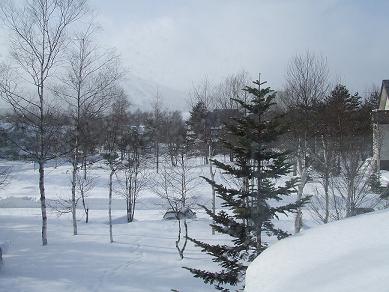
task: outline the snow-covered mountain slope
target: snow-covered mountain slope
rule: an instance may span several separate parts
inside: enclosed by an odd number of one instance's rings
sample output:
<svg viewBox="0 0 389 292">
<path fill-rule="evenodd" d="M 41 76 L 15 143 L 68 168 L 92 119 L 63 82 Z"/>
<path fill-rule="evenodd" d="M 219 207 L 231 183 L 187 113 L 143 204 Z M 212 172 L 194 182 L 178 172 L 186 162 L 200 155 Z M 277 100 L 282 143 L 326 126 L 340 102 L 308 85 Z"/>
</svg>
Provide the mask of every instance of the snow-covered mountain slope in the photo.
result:
<svg viewBox="0 0 389 292">
<path fill-rule="evenodd" d="M 273 245 L 264 252 L 249 266 L 246 276 L 246 292 L 252 292 L 256 291 L 265 292 L 363 292 L 367 291 L 382 292 L 389 292 L 389 211 L 385 210 L 351 218 L 310 229 L 302 234 L 285 239 Z"/>
<path fill-rule="evenodd" d="M 140 109 L 145 111 L 152 109 L 152 101 L 158 92 L 162 105 L 162 109 L 184 111 L 188 111 L 188 94 L 186 91 L 173 88 L 160 84 L 152 80 L 143 79 L 133 74 L 127 73 L 121 84 L 126 93 L 131 104 L 131 110 Z M 0 114 L 3 114 L 11 110 L 10 106 L 4 101 L 0 99 Z"/>
<path fill-rule="evenodd" d="M 183 111 L 187 109 L 187 93 L 183 91 L 177 90 L 150 80 L 146 80 L 139 77 L 131 74 L 127 74 L 125 79 L 122 84 L 128 96 L 133 108 L 138 108 L 144 110 L 150 110 L 153 99 L 157 94 L 157 91 L 160 97 L 163 107 L 170 110 L 176 110 Z"/>
</svg>

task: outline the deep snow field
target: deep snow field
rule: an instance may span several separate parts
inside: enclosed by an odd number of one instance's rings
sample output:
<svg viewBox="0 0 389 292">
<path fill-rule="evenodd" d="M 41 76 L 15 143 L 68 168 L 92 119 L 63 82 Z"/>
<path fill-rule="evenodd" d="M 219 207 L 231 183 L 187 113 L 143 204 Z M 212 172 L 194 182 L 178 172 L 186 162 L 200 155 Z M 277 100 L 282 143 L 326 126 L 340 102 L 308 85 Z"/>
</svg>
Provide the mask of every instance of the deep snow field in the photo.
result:
<svg viewBox="0 0 389 292">
<path fill-rule="evenodd" d="M 108 173 L 103 164 L 94 166 L 91 173 L 97 180 L 97 185 L 88 198 L 90 213 L 89 223 L 85 225 L 82 208 L 78 210 L 78 235 L 73 237 L 70 213 L 60 216 L 52 209 L 48 209 L 48 246 L 42 248 L 40 235 L 41 229 L 41 217 L 39 205 L 39 193 L 37 184 L 38 172 L 32 163 L 1 161 L 0 165 L 13 167 L 9 185 L 0 192 L 0 243 L 5 251 L 3 256 L 4 264 L 0 272 L 0 291 L 58 291 L 169 291 L 173 289 L 180 291 L 214 291 L 213 286 L 204 284 L 201 279 L 195 279 L 190 272 L 181 267 L 217 268 L 208 256 L 188 242 L 184 260 L 180 260 L 175 245 L 177 234 L 177 222 L 162 220 L 164 213 L 160 200 L 150 189 L 142 192 L 135 215 L 135 222 L 127 224 L 123 218 L 125 214 L 125 203 L 119 195 L 114 196 L 113 213 L 114 223 L 113 230 L 114 243 L 109 243 L 109 233 L 107 205 L 108 189 L 107 190 Z M 56 168 L 54 164 L 46 169 L 46 191 L 48 200 L 61 198 L 68 199 L 70 195 L 70 165 L 60 165 Z M 212 235 L 208 217 L 200 210 L 196 210 L 198 219 L 189 220 L 189 235 L 201 240 L 221 242 L 226 239 L 218 235 Z M 195 192 L 202 203 L 211 204 L 211 190 L 209 185 L 201 180 Z M 196 175 L 207 175 L 208 166 L 201 166 L 196 169 Z M 291 231 L 291 220 L 279 222 Z"/>
<path fill-rule="evenodd" d="M 0 271 L 0 291 L 66 292 L 71 291 L 173 291 L 214 291 L 213 286 L 204 284 L 201 279 L 196 279 L 182 266 L 220 269 L 205 255 L 189 241 L 183 261 L 179 258 L 175 245 L 177 234 L 177 222 L 162 220 L 165 210 L 160 200 L 151 189 L 144 189 L 141 193 L 135 215 L 135 222 L 127 224 L 125 220 L 125 205 L 122 197 L 114 193 L 113 214 L 114 223 L 113 230 L 114 243 L 109 243 L 109 227 L 107 223 L 108 171 L 103 164 L 96 164 L 89 173 L 96 178 L 96 186 L 87 199 L 90 210 L 89 224 L 85 224 L 82 208 L 78 209 L 78 235 L 73 237 L 70 213 L 60 216 L 52 209 L 48 208 L 48 246 L 41 247 L 41 217 L 39 205 L 38 172 L 32 163 L 0 161 L 0 166 L 12 167 L 9 186 L 0 191 L 0 244 L 4 251 L 4 264 Z M 381 211 L 375 213 L 356 217 L 314 228 L 317 224 L 311 219 L 308 212 L 304 212 L 304 232 L 272 245 L 248 268 L 247 291 L 274 292 L 306 292 L 310 291 L 341 292 L 389 291 L 389 244 L 389 212 Z M 48 201 L 60 198 L 70 199 L 70 165 L 53 163 L 46 171 L 46 191 Z M 204 241 L 221 243 L 228 240 L 220 235 L 212 235 L 208 217 L 200 210 L 196 210 L 198 218 L 188 222 L 190 236 Z M 201 180 L 194 192 L 200 202 L 209 205 L 211 201 L 211 190 L 208 184 Z M 283 217 L 278 224 L 291 233 L 293 229 L 293 217 Z M 207 175 L 208 166 L 197 166 L 195 176 Z M 307 194 L 316 187 L 315 183 L 309 183 L 306 188 Z M 389 181 L 389 174 L 384 174 L 383 181 Z M 155 177 L 155 173 L 150 172 L 151 182 Z M 223 178 L 217 174 L 217 180 Z"/>
<path fill-rule="evenodd" d="M 99 210 L 91 213 L 90 224 L 79 223 L 79 235 L 73 237 L 70 216 L 58 217 L 52 213 L 48 220 L 48 246 L 42 248 L 40 236 L 41 221 L 39 209 L 0 209 L 0 238 L 7 241 L 8 249 L 4 256 L 4 265 L 0 273 L 0 291 L 161 291 L 169 291 L 174 288 L 180 291 L 203 291 L 212 290 L 211 286 L 203 284 L 200 280 L 194 279 L 189 272 L 180 267 L 187 265 L 191 266 L 206 267 L 209 263 L 205 256 L 196 248 L 189 244 L 185 260 L 180 260 L 174 245 L 176 238 L 176 221 L 161 221 L 163 212 L 142 210 L 137 213 L 137 221 L 130 224 L 114 224 L 114 243 L 109 243 L 107 216 L 106 212 Z M 212 239 L 208 220 L 199 219 L 189 222 L 189 231 L 191 235 L 203 239 Z M 124 212 L 114 211 L 114 217 L 119 217 Z"/>
</svg>

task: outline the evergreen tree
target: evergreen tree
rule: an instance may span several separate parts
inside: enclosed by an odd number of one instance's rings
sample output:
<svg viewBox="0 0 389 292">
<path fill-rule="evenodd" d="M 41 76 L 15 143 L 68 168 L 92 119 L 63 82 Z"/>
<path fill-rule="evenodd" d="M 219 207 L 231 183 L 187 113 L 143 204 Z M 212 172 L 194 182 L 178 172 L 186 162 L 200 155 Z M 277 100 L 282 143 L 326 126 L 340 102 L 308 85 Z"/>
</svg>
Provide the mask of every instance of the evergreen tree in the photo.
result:
<svg viewBox="0 0 389 292">
<path fill-rule="evenodd" d="M 197 149 L 204 158 L 205 163 L 207 163 L 208 156 L 208 147 L 211 142 L 211 136 L 210 113 L 206 106 L 204 102 L 200 101 L 194 105 L 190 113 L 190 117 L 188 121 L 187 120 L 187 125 L 189 130 L 188 137 L 189 141 L 195 149 Z"/>
<path fill-rule="evenodd" d="M 290 165 L 287 161 L 287 153 L 271 146 L 275 141 L 285 130 L 281 125 L 280 117 L 271 117 L 270 110 L 274 104 L 275 93 L 270 88 L 260 89 L 253 87 L 244 88 L 252 97 L 250 101 L 234 100 L 245 110 L 246 114 L 239 118 L 235 118 L 235 123 L 229 123 L 225 125 L 231 139 L 223 141 L 225 147 L 233 152 L 234 162 L 227 164 L 213 159 L 213 163 L 223 172 L 238 179 L 241 185 L 236 188 L 227 187 L 212 180 L 205 178 L 215 189 L 218 196 L 222 201 L 223 209 L 215 214 L 208 207 L 202 206 L 214 222 L 211 226 L 219 233 L 230 235 L 232 240 L 230 245 L 211 244 L 197 240 L 193 238 L 188 238 L 205 252 L 213 257 L 213 261 L 219 264 L 221 271 L 215 272 L 185 267 L 198 278 L 202 278 L 205 283 L 214 284 L 217 289 L 227 291 L 227 287 L 242 285 L 248 264 L 267 248 L 268 242 L 263 239 L 265 235 L 279 239 L 287 237 L 288 233 L 274 225 L 274 221 L 279 215 L 294 212 L 306 202 L 307 198 L 295 203 L 281 204 L 282 198 L 291 195 L 295 190 L 296 179 L 289 180 L 282 185 L 275 184 L 276 179 L 286 175 L 289 171 Z M 259 82 L 253 83 L 259 86 Z"/>
</svg>

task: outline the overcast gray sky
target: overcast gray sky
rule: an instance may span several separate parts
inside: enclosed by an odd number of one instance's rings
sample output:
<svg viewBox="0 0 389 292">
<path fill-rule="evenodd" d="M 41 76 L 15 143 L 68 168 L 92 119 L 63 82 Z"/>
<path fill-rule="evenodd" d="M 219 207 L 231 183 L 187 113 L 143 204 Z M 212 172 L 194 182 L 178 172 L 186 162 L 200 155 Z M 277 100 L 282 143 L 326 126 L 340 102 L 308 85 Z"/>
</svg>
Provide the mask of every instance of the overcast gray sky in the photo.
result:
<svg viewBox="0 0 389 292">
<path fill-rule="evenodd" d="M 174 0 L 153 1 L 149 0 L 91 0 L 91 6 L 96 10 L 100 22 L 104 29 L 105 41 L 118 48 L 126 64 L 134 74 L 146 79 L 153 79 L 174 88 L 185 89 L 205 75 L 213 80 L 217 80 L 228 74 L 244 69 L 254 76 L 260 71 L 270 84 L 277 88 L 282 87 L 287 63 L 292 56 L 308 49 L 327 57 L 333 79 L 341 80 L 353 90 L 363 91 L 373 83 L 379 84 L 382 79 L 389 78 L 388 38 L 386 31 L 389 26 L 389 1 L 335 0 L 325 0 L 321 1 L 305 0 Z"/>
<path fill-rule="evenodd" d="M 308 49 L 327 57 L 331 74 L 333 80 L 341 80 L 353 91 L 357 90 L 361 93 L 374 83 L 379 85 L 382 79 L 389 78 L 389 62 L 387 29 L 389 25 L 389 1 L 385 0 L 368 1 L 354 0 L 211 0 L 89 0 L 90 5 L 95 11 L 98 21 L 103 29 L 101 41 L 108 47 L 115 47 L 122 57 L 124 65 L 135 75 L 147 80 L 152 80 L 176 89 L 186 90 L 206 75 L 212 80 L 217 81 L 227 75 L 244 69 L 255 77 L 259 72 L 276 89 L 281 89 L 284 83 L 286 66 L 291 57 Z M 0 41 L 0 46 L 5 44 Z"/>
</svg>

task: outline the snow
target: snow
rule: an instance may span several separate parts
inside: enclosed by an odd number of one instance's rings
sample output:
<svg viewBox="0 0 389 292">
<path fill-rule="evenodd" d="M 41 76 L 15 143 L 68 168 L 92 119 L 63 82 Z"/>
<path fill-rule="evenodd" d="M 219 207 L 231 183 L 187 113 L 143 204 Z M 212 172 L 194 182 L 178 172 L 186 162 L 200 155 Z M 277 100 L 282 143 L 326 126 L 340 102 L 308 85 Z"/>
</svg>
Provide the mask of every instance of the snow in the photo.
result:
<svg viewBox="0 0 389 292">
<path fill-rule="evenodd" d="M 276 243 L 263 252 L 248 268 L 246 276 L 246 292 L 258 291 L 263 292 L 312 292 L 363 292 L 368 291 L 387 292 L 389 285 L 389 250 L 388 246 L 389 238 L 389 211 L 385 210 L 358 216 L 314 228 Z"/>
<path fill-rule="evenodd" d="M 70 216 L 58 217 L 51 212 L 48 219 L 49 246 L 41 247 L 40 237 L 41 219 L 38 209 L 16 208 L 14 209 L 1 209 L 0 220 L 0 239 L 9 239 L 9 250 L 3 255 L 4 265 L 0 272 L 0 291 L 57 291 L 168 291 L 175 289 L 182 291 L 213 291 L 212 287 L 195 278 L 181 266 L 211 267 L 212 262 L 189 242 L 185 260 L 180 260 L 175 245 L 177 227 L 175 221 L 162 220 L 163 212 L 154 210 L 145 210 L 139 211 L 136 222 L 128 224 L 114 224 L 114 243 L 110 244 L 109 239 L 106 211 L 97 211 L 91 212 L 90 224 L 79 222 L 79 235 L 73 236 Z M 190 235 L 203 239 L 210 237 L 211 231 L 208 220 L 200 219 L 195 221 L 188 220 Z M 114 211 L 114 218 L 121 218 L 123 211 Z"/>
<path fill-rule="evenodd" d="M 23 208 L 40 208 L 38 180 L 39 175 L 37 167 L 37 164 L 19 161 L 10 161 L 0 160 L 0 168 L 11 168 L 9 187 L 4 190 L 0 191 L 0 208 L 10 208 L 14 207 Z M 50 200 L 67 199 L 71 199 L 71 191 L 70 187 L 71 175 L 71 168 L 69 164 L 63 161 L 51 161 L 46 169 L 45 186 L 47 199 L 49 204 Z M 108 182 L 109 172 L 108 167 L 102 162 L 94 164 L 88 171 L 88 175 L 95 178 L 96 184 L 87 199 L 89 208 L 95 210 L 106 210 L 108 202 Z M 153 209 L 157 210 L 161 209 L 161 203 L 159 198 L 149 189 L 145 189 L 140 192 L 140 199 L 137 203 L 137 209 L 149 210 Z M 200 203 L 207 204 L 211 203 L 210 190 L 210 186 L 199 178 L 200 183 L 196 191 L 196 196 L 200 197 Z M 114 191 L 114 194 L 113 209 L 121 209 L 125 208 L 124 198 Z M 194 175 L 199 176 L 208 174 L 208 167 L 199 167 L 195 169 Z M 154 170 L 150 169 L 150 185 L 155 177 Z M 118 190 L 118 185 L 114 183 L 114 190 Z M 77 207 L 82 208 L 81 204 Z"/>
<path fill-rule="evenodd" d="M 3 259 L 4 263 L 0 272 L 0 291 L 57 291 L 168 291 L 175 289 L 182 291 L 213 291 L 213 287 L 193 277 L 190 272 L 181 267 L 185 266 L 199 268 L 217 269 L 217 265 L 211 261 L 209 256 L 202 253 L 199 248 L 188 242 L 185 258 L 180 260 L 175 244 L 177 237 L 177 221 L 162 220 L 166 210 L 151 190 L 144 190 L 141 195 L 134 222 L 127 224 L 124 200 L 116 194 L 113 209 L 113 231 L 114 243 L 109 243 L 109 233 L 107 203 L 108 192 L 107 185 L 109 172 L 104 165 L 95 165 L 89 174 L 98 178 L 96 188 L 89 194 L 88 203 L 90 208 L 88 225 L 84 223 L 83 210 L 78 211 L 78 236 L 72 236 L 71 214 L 66 214 L 60 217 L 51 209 L 48 213 L 48 246 L 41 247 L 41 217 L 39 205 L 38 172 L 33 163 L 0 161 L 0 166 L 12 168 L 9 186 L 0 192 L 0 241 L 4 249 Z M 60 161 L 51 164 L 46 170 L 46 189 L 48 201 L 59 198 L 70 198 L 70 165 Z M 199 219 L 188 220 L 189 235 L 202 240 L 219 242 L 225 240 L 219 235 L 213 237 L 208 217 L 203 212 L 196 210 Z M 195 192 L 205 201 L 210 201 L 210 186 L 203 182 Z M 208 167 L 198 167 L 197 175 L 204 174 Z"/>
<path fill-rule="evenodd" d="M 88 174 L 96 178 L 96 186 L 87 198 L 89 209 L 89 223 L 85 224 L 82 210 L 78 211 L 78 236 L 72 236 L 71 214 L 66 214 L 60 217 L 50 209 L 48 216 L 48 246 L 41 247 L 41 217 L 39 205 L 38 172 L 33 163 L 9 161 L 0 161 L 0 167 L 11 167 L 10 184 L 0 192 L 0 245 L 3 250 L 3 265 L 0 271 L 0 291 L 146 291 L 214 291 L 213 287 L 192 276 L 183 266 L 216 271 L 221 269 L 205 254 L 188 242 L 184 260 L 180 259 L 174 244 L 177 238 L 177 220 L 162 220 L 166 210 L 152 190 L 146 189 L 141 192 L 135 215 L 135 221 L 128 224 L 126 220 L 124 199 L 115 193 L 113 205 L 113 231 L 114 243 L 109 243 L 109 233 L 107 205 L 108 191 L 107 187 L 109 170 L 101 163 L 96 163 Z M 386 225 L 389 220 L 389 212 L 381 211 L 305 230 L 302 234 L 280 241 L 266 250 L 249 268 L 247 278 L 247 291 L 276 292 L 335 291 L 388 291 L 389 255 L 389 229 Z M 53 161 L 46 169 L 46 183 L 47 201 L 63 198 L 70 199 L 70 165 L 63 161 Z M 212 235 L 209 218 L 200 210 L 195 210 L 198 219 L 188 220 L 189 236 L 212 243 L 222 243 L 228 239 L 220 235 Z M 211 201 L 210 186 L 203 181 L 195 190 L 200 202 L 210 205 Z M 281 221 L 275 224 L 289 231 L 293 231 L 293 216 L 287 217 L 281 216 Z M 304 226 L 308 228 L 317 224 L 304 211 Z M 208 166 L 199 166 L 196 170 L 196 175 L 208 175 Z M 312 182 L 307 187 L 307 192 L 318 185 Z M 227 182 L 218 173 L 217 179 Z M 152 179 L 156 176 L 150 173 Z"/>
</svg>

